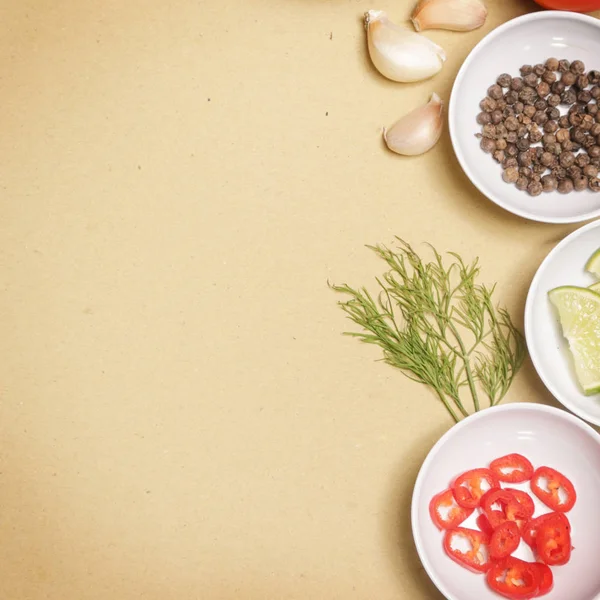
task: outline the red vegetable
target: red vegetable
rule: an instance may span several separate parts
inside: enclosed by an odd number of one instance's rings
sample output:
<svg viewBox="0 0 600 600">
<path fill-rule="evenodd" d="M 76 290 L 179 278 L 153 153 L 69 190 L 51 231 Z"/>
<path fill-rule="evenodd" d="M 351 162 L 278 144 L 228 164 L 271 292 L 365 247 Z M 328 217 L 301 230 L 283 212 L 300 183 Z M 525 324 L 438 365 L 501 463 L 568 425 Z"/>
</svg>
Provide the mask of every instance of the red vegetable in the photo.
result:
<svg viewBox="0 0 600 600">
<path fill-rule="evenodd" d="M 493 531 L 490 541 L 490 556 L 494 559 L 501 559 L 510 555 L 516 550 L 519 545 L 521 537 L 519 532 L 519 528 L 514 521 L 505 521 Z"/>
<path fill-rule="evenodd" d="M 551 512 L 530 520 L 523 526 L 521 533 L 523 540 L 534 550 L 536 546 L 536 537 L 538 529 L 545 523 L 550 520 L 555 519 L 562 523 L 570 533 L 571 527 L 568 518 L 562 513 Z"/>
<path fill-rule="evenodd" d="M 501 525 L 504 521 L 512 521 L 527 520 L 526 511 L 510 491 L 503 489 L 491 489 L 481 498 L 481 507 L 489 522 L 492 528 L 495 529 Z"/>
<path fill-rule="evenodd" d="M 487 581 L 492 590 L 510 599 L 522 599 L 533 598 L 537 593 L 539 588 L 541 576 L 541 572 L 534 563 L 529 563 L 511 556 L 509 556 L 493 564 L 487 575 Z"/>
<path fill-rule="evenodd" d="M 535 511 L 535 506 L 533 500 L 530 495 L 525 492 L 521 490 L 510 488 L 505 488 L 506 490 L 511 492 L 515 497 L 515 498 L 524 510 L 527 519 L 530 519 L 533 515 Z"/>
<path fill-rule="evenodd" d="M 552 571 L 548 566 L 542 563 L 533 563 L 539 574 L 539 585 L 536 597 L 538 597 L 546 594 L 552 590 L 554 581 Z"/>
<path fill-rule="evenodd" d="M 440 493 L 433 497 L 429 505 L 430 515 L 435 525 L 440 529 L 452 529 L 459 525 L 472 514 L 473 510 L 464 508 L 458 505 L 455 500 L 451 488 Z"/>
<path fill-rule="evenodd" d="M 559 519 L 553 518 L 545 520 L 538 528 L 535 537 L 536 550 L 539 558 L 546 564 L 551 566 L 564 565 L 569 561 L 572 547 L 571 542 L 570 529 Z"/>
<path fill-rule="evenodd" d="M 444 548 L 449 557 L 462 566 L 479 573 L 486 572 L 492 565 L 489 555 L 489 537 L 480 531 L 458 527 L 458 528 L 447 531 L 444 538 Z M 460 549 L 460 545 L 469 547 L 464 551 Z"/>
<path fill-rule="evenodd" d="M 578 12 L 588 12 L 596 10 L 600 10 L 600 0 L 534 0 L 540 5 L 545 8 L 556 10 L 562 10 Z"/>
<path fill-rule="evenodd" d="M 530 485 L 533 493 L 550 508 L 554 511 L 561 512 L 567 512 L 572 509 L 576 501 L 576 494 L 574 486 L 569 479 L 559 472 L 549 467 L 543 466 L 536 469 L 532 477 Z"/>
<path fill-rule="evenodd" d="M 493 461 L 490 465 L 490 469 L 495 475 L 499 481 L 513 483 L 518 483 L 526 481 L 530 479 L 534 471 L 533 466 L 529 460 L 522 455 L 514 453 L 499 458 Z"/>
<path fill-rule="evenodd" d="M 491 537 L 494 531 L 490 524 L 488 519 L 485 514 L 481 513 L 476 519 L 476 523 L 480 530 L 485 534 Z"/>
<path fill-rule="evenodd" d="M 453 493 L 457 503 L 464 508 L 476 508 L 479 504 L 481 498 L 488 489 L 500 486 L 494 474 L 491 470 L 482 468 L 468 471 L 457 477 L 452 486 Z M 487 483 L 487 489 L 483 490 L 482 486 L 483 482 Z"/>
</svg>

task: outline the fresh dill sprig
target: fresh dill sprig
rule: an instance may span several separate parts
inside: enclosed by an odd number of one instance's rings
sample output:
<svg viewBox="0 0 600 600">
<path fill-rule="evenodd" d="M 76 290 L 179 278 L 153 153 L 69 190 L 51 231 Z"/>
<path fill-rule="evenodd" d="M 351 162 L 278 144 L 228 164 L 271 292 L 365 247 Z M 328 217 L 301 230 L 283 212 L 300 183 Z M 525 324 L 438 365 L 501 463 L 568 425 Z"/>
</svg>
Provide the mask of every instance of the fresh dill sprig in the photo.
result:
<svg viewBox="0 0 600 600">
<path fill-rule="evenodd" d="M 434 260 L 425 263 L 407 242 L 397 237 L 399 248 L 394 251 L 383 245 L 367 246 L 386 262 L 389 270 L 376 280 L 379 287 L 378 295 L 374 298 L 365 287 L 354 289 L 347 285 L 332 285 L 333 290 L 347 295 L 350 299 L 338 303 L 345 313 L 362 331 L 344 333 L 363 342 L 380 346 L 383 351 L 383 360 L 402 371 L 410 379 L 430 386 L 456 422 L 483 407 L 480 397 L 486 396 L 488 406 L 496 405 L 505 395 L 524 360 L 526 352 L 524 339 L 504 308 L 495 307 L 492 300 L 495 286 L 490 288 L 476 282 L 479 272 L 478 259 L 467 265 L 457 253 L 448 253 L 453 262 L 446 267 L 440 254 L 430 245 Z M 465 396 L 470 397 L 470 405 L 462 401 Z"/>
</svg>

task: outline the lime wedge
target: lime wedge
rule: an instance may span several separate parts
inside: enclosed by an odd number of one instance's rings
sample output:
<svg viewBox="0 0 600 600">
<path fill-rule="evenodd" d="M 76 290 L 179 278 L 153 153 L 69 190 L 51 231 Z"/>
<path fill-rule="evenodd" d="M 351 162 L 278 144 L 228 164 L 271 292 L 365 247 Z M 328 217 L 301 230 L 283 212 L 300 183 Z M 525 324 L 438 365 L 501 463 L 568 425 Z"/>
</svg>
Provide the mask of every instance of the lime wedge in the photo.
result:
<svg viewBox="0 0 600 600">
<path fill-rule="evenodd" d="M 551 290 L 548 294 L 550 300 L 558 311 L 564 337 L 568 340 L 569 346 L 573 359 L 577 378 L 586 396 L 600 393 L 600 295 L 589 289 L 571 286 L 562 286 Z"/>
<path fill-rule="evenodd" d="M 584 268 L 589 272 L 600 278 L 600 249 L 596 250 L 588 260 Z"/>
<path fill-rule="evenodd" d="M 600 282 L 596 283 L 595 283 L 589 286 L 588 285 L 588 289 L 597 293 L 600 293 Z"/>
</svg>

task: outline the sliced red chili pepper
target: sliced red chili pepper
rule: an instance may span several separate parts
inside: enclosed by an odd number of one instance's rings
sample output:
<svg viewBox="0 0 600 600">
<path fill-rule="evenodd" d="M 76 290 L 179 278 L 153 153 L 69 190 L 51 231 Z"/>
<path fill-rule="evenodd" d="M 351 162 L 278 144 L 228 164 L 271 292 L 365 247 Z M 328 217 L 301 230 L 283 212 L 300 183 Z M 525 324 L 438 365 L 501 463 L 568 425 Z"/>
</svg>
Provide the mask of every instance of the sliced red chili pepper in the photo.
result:
<svg viewBox="0 0 600 600">
<path fill-rule="evenodd" d="M 499 487 L 499 482 L 494 474 L 491 470 L 482 468 L 468 471 L 457 477 L 452 486 L 451 486 L 456 500 L 459 505 L 465 508 L 475 508 L 479 506 L 480 500 L 484 493 L 489 489 Z M 484 483 L 486 484 L 484 490 Z"/>
<path fill-rule="evenodd" d="M 511 556 L 509 556 L 499 561 L 494 563 L 487 574 L 487 582 L 491 589 L 500 594 L 508 598 L 515 599 L 525 599 L 534 597 L 537 593 L 539 588 L 541 573 L 533 563 L 526 562 Z"/>
<path fill-rule="evenodd" d="M 535 537 L 536 548 L 539 559 L 548 565 L 552 566 L 563 565 L 569 561 L 572 549 L 570 531 L 561 520 L 555 518 L 547 520 L 538 527 Z"/>
<path fill-rule="evenodd" d="M 526 481 L 530 479 L 534 471 L 533 466 L 527 458 L 519 454 L 514 453 L 499 458 L 491 462 L 490 466 L 490 470 L 495 474 L 499 481 L 513 483 L 518 483 Z"/>
<path fill-rule="evenodd" d="M 549 467 L 543 466 L 537 469 L 532 476 L 530 485 L 533 493 L 550 508 L 554 511 L 561 512 L 567 512 L 572 509 L 576 501 L 576 491 L 571 481 L 565 476 L 559 472 Z"/>
<path fill-rule="evenodd" d="M 459 525 L 472 514 L 473 510 L 464 508 L 458 505 L 455 500 L 451 489 L 447 489 L 433 497 L 429 505 L 430 515 L 435 525 L 440 529 L 449 529 L 457 527 Z"/>
<path fill-rule="evenodd" d="M 546 565 L 542 563 L 532 563 L 539 572 L 539 585 L 536 597 L 542 596 L 548 593 L 552 590 L 554 581 L 553 576 L 552 570 Z"/>
<path fill-rule="evenodd" d="M 523 508 L 526 515 L 526 519 L 530 519 L 533 515 L 535 511 L 535 505 L 533 500 L 527 492 L 520 490 L 512 488 L 504 488 L 512 493 L 515 497 L 517 501 L 521 506 Z"/>
<path fill-rule="evenodd" d="M 490 556 L 494 559 L 502 559 L 512 554 L 518 548 L 521 538 L 519 528 L 514 521 L 505 521 L 494 530 L 490 540 Z"/>
<path fill-rule="evenodd" d="M 481 498 L 481 507 L 489 522 L 494 530 L 505 521 L 518 521 L 527 519 L 525 509 L 521 506 L 512 492 L 504 489 L 491 489 Z"/>
<path fill-rule="evenodd" d="M 570 523 L 567 517 L 564 513 L 561 513 L 551 512 L 532 519 L 527 522 L 522 528 L 521 533 L 523 539 L 531 548 L 535 550 L 536 546 L 535 538 L 539 527 L 550 520 L 555 519 L 559 521 L 570 532 L 571 528 Z"/>
<path fill-rule="evenodd" d="M 478 573 L 482 573 L 488 571 L 492 564 L 489 555 L 489 537 L 480 531 L 459 527 L 458 528 L 446 531 L 444 538 L 444 548 L 449 557 L 460 565 Z"/>
<path fill-rule="evenodd" d="M 476 518 L 476 523 L 480 530 L 485 534 L 491 537 L 494 531 L 486 515 L 482 513 Z"/>
</svg>

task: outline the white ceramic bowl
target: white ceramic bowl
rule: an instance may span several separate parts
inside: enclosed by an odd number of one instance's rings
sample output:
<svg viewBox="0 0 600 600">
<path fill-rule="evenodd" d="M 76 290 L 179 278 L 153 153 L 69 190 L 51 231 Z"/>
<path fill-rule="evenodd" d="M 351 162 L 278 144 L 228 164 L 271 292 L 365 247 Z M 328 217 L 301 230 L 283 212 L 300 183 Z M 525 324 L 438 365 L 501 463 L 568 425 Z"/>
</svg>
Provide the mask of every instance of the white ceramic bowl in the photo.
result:
<svg viewBox="0 0 600 600">
<path fill-rule="evenodd" d="M 525 335 L 530 356 L 538 374 L 550 392 L 567 408 L 582 418 L 596 425 L 600 425 L 600 395 L 585 396 L 578 385 L 575 375 L 567 340 L 563 337 L 556 311 L 549 301 L 547 295 L 550 290 L 561 285 L 572 285 L 586 287 L 597 281 L 592 275 L 586 272 L 584 268 L 588 259 L 600 246 L 600 221 L 595 221 L 575 231 L 561 241 L 545 258 L 533 279 L 529 290 L 525 308 Z"/>
<path fill-rule="evenodd" d="M 488 198 L 508 211 L 529 219 L 552 223 L 580 222 L 600 215 L 600 194 L 588 191 L 563 195 L 555 192 L 533 197 L 502 181 L 502 167 L 480 149 L 480 140 L 474 137 L 482 129 L 476 122 L 480 102 L 486 95 L 487 89 L 502 72 L 517 76 L 522 65 L 543 63 L 549 57 L 584 60 L 587 69 L 600 69 L 600 20 L 571 12 L 547 11 L 530 14 L 511 20 L 488 34 L 471 52 L 463 64 L 454 83 L 449 106 L 449 128 L 454 150 L 463 169 L 475 186 Z"/>
<path fill-rule="evenodd" d="M 442 545 L 443 533 L 438 530 L 431 520 L 428 507 L 431 498 L 437 493 L 447 488 L 453 479 L 462 472 L 477 467 L 486 467 L 493 459 L 509 453 L 518 452 L 529 458 L 535 466 L 547 465 L 557 469 L 571 479 L 578 494 L 577 502 L 568 515 L 571 522 L 574 549 L 569 563 L 561 567 L 553 567 L 554 589 L 548 597 L 554 600 L 590 600 L 600 597 L 600 570 L 597 563 L 597 557 L 600 551 L 600 523 L 598 503 L 600 496 L 600 435 L 584 422 L 563 410 L 537 404 L 519 403 L 486 409 L 467 418 L 447 432 L 430 451 L 421 468 L 414 489 L 412 503 L 412 528 L 417 551 L 430 578 L 448 600 L 498 600 L 502 597 L 490 590 L 483 575 L 475 574 L 459 566 L 446 555 Z M 522 542 L 514 555 L 527 560 L 533 560 L 531 550 Z M 536 514 L 549 511 L 540 502 L 536 500 Z M 474 527 L 475 512 L 463 525 Z M 527 483 L 513 486 L 528 490 Z"/>
</svg>

